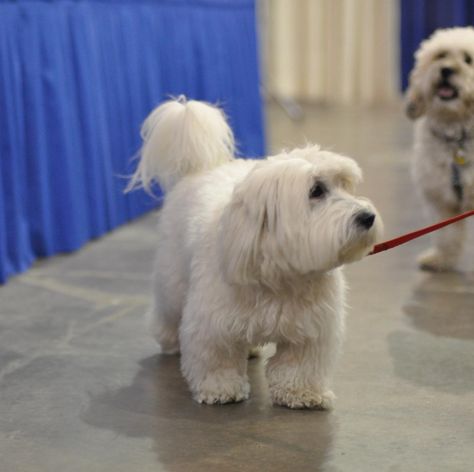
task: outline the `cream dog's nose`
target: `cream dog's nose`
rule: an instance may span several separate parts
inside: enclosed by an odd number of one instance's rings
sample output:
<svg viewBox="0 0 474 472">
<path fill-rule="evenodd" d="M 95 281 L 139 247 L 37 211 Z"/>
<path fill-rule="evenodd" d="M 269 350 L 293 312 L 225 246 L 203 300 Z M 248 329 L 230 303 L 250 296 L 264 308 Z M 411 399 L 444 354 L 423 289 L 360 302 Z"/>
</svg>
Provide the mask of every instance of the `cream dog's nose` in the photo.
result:
<svg viewBox="0 0 474 472">
<path fill-rule="evenodd" d="M 449 67 L 443 67 L 440 72 L 443 79 L 448 79 L 455 71 L 453 68 Z"/>
</svg>

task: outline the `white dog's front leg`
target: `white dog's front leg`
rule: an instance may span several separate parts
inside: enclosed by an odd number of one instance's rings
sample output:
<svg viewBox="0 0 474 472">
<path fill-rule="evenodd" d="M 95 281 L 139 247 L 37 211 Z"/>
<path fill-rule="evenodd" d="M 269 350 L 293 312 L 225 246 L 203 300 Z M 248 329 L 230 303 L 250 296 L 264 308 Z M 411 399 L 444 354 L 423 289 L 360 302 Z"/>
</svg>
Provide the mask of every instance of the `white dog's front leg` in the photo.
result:
<svg viewBox="0 0 474 472">
<path fill-rule="evenodd" d="M 229 346 L 221 346 L 222 339 L 213 339 L 211 333 L 193 332 L 181 333 L 181 368 L 192 392 L 194 399 L 200 403 L 211 404 L 220 404 L 243 401 L 249 397 L 250 387 L 247 375 L 247 365 L 248 347 L 239 345 Z"/>
<path fill-rule="evenodd" d="M 328 388 L 329 376 L 329 371 L 332 364 L 332 356 L 328 346 L 319 346 L 315 343 L 309 342 L 303 345 L 287 344 L 278 344 L 276 353 L 268 362 L 266 369 L 270 391 L 273 403 L 295 409 L 307 408 L 328 409 L 332 408 L 335 397 L 332 391 Z"/>
</svg>

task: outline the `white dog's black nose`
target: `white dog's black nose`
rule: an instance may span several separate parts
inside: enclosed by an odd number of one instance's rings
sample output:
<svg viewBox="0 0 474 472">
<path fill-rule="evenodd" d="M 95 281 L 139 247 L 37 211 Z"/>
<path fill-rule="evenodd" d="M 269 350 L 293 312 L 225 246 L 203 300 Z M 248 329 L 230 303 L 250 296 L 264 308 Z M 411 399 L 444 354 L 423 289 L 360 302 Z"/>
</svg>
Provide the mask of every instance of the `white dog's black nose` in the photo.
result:
<svg viewBox="0 0 474 472">
<path fill-rule="evenodd" d="M 441 75 L 443 79 L 447 79 L 454 73 L 454 69 L 449 67 L 445 67 L 441 68 Z"/>
<path fill-rule="evenodd" d="M 375 214 L 367 211 L 360 212 L 362 213 L 357 214 L 355 220 L 357 225 L 367 230 L 372 227 L 373 224 L 376 216 Z"/>
</svg>

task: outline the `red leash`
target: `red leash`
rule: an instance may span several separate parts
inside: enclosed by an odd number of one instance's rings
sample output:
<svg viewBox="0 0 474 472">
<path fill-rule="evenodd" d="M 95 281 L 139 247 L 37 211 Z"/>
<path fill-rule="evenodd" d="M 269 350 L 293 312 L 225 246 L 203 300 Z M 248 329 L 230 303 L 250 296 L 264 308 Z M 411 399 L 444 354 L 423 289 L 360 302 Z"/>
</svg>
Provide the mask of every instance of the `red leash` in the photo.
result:
<svg viewBox="0 0 474 472">
<path fill-rule="evenodd" d="M 368 255 L 376 254 L 388 250 L 429 233 L 432 232 L 463 219 L 474 215 L 474 209 L 451 218 L 421 229 L 414 231 L 390 240 L 379 244 L 375 245 L 373 251 Z"/>
</svg>

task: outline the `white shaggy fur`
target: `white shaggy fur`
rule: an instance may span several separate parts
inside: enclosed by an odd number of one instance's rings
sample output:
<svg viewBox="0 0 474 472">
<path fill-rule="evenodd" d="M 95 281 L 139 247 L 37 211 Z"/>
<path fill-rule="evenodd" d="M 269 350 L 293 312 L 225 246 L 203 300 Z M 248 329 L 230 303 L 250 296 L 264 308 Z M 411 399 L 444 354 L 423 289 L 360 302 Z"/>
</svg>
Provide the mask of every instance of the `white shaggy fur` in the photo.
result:
<svg viewBox="0 0 474 472">
<path fill-rule="evenodd" d="M 232 139 L 222 113 L 210 105 L 182 99 L 166 103 L 157 108 L 146 122 L 144 155 L 132 182 L 147 187 L 154 178 L 169 190 L 159 220 L 159 241 L 155 270 L 154 302 L 152 307 L 153 331 L 163 353 L 181 353 L 182 370 L 196 401 L 209 404 L 230 402 L 248 399 L 250 388 L 246 372 L 249 350 L 255 346 L 276 342 L 276 352 L 266 365 L 266 373 L 273 403 L 295 408 L 330 408 L 335 397 L 330 390 L 330 376 L 342 339 L 344 328 L 344 281 L 340 265 L 363 257 L 371 250 L 380 232 L 381 222 L 378 216 L 365 226 L 361 225 L 360 216 L 375 217 L 375 208 L 366 200 L 352 196 L 353 187 L 361 178 L 360 170 L 354 160 L 310 146 L 259 161 L 230 158 Z"/>
<path fill-rule="evenodd" d="M 466 27 L 441 30 L 436 32 L 427 40 L 422 43 L 416 54 L 416 63 L 410 77 L 410 84 L 407 94 L 407 113 L 410 118 L 417 120 L 415 126 L 415 153 L 412 170 L 416 186 L 420 188 L 434 219 L 442 219 L 453 216 L 463 211 L 474 208 L 474 28 Z M 419 259 L 420 267 L 427 270 L 449 270 L 455 268 L 463 247 L 465 223 L 460 222 L 436 233 L 433 247 L 421 255 Z M 459 183 L 458 191 L 455 188 L 454 181 Z M 456 156 L 462 156 L 460 162 Z M 462 187 L 462 195 L 458 192 Z"/>
</svg>

